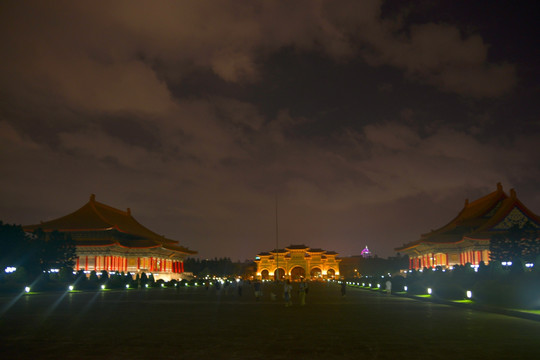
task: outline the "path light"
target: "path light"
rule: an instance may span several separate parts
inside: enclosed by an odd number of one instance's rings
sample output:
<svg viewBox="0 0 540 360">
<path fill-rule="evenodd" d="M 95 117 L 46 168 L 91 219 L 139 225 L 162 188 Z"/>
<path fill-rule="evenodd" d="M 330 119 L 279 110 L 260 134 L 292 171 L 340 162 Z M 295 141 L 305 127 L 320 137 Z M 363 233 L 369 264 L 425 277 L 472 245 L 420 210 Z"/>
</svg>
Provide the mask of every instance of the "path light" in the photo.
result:
<svg viewBox="0 0 540 360">
<path fill-rule="evenodd" d="M 468 290 L 466 293 L 467 298 L 470 299 L 472 298 L 472 291 Z"/>
<path fill-rule="evenodd" d="M 430 288 L 428 288 L 427 291 L 430 296 L 432 293 L 432 289 Z"/>
<path fill-rule="evenodd" d="M 127 284 L 125 285 L 126 289 L 129 289 L 129 284 Z"/>
<path fill-rule="evenodd" d="M 404 291 L 407 292 L 408 290 L 408 286 L 404 286 Z"/>
<path fill-rule="evenodd" d="M 379 284 L 377 284 L 377 288 L 380 288 L 381 285 Z"/>
<path fill-rule="evenodd" d="M 69 291 L 73 291 L 74 290 L 74 286 L 72 285 L 69 286 Z"/>
<path fill-rule="evenodd" d="M 26 293 L 29 293 L 30 291 L 30 287 L 26 286 L 24 290 L 25 290 Z"/>
<path fill-rule="evenodd" d="M 105 285 L 101 285 L 101 289 L 104 290 L 105 289 Z"/>
<path fill-rule="evenodd" d="M 147 284 L 145 284 L 145 288 L 148 288 L 150 286 Z"/>
</svg>

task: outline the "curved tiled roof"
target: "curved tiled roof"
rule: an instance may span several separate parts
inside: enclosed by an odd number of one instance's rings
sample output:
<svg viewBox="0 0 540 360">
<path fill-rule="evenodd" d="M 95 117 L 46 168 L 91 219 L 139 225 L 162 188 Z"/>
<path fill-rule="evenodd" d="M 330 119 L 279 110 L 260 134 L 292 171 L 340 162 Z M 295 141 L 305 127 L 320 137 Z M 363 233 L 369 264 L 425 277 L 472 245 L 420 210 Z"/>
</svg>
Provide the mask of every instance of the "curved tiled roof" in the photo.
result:
<svg viewBox="0 0 540 360">
<path fill-rule="evenodd" d="M 515 207 L 521 211 L 536 224 L 540 224 L 540 218 L 522 204 L 517 198 L 516 192 L 511 188 L 509 196 L 504 192 L 500 183 L 497 183 L 497 190 L 470 203 L 466 199 L 464 208 L 449 223 L 438 229 L 422 235 L 418 240 L 406 244 L 394 250 L 401 251 L 413 248 L 421 244 L 426 243 L 432 244 L 437 243 L 441 244 L 456 243 L 466 238 L 479 240 L 488 239 L 493 235 L 494 227 L 502 221 Z"/>
<path fill-rule="evenodd" d="M 166 249 L 181 252 L 188 254 L 195 254 L 196 252 L 188 249 L 179 245 L 177 241 L 169 239 L 150 230 L 138 222 L 131 214 L 130 209 L 123 211 L 99 202 L 95 201 L 95 195 L 91 195 L 89 202 L 74 212 L 65 216 L 49 221 L 23 227 L 25 231 L 33 231 L 40 228 L 44 231 L 50 231 L 57 230 L 63 232 L 118 232 L 120 236 L 108 239 L 77 239 L 77 244 L 81 246 L 104 246 L 117 244 L 123 247 L 132 248 L 141 248 L 162 247 Z"/>
</svg>

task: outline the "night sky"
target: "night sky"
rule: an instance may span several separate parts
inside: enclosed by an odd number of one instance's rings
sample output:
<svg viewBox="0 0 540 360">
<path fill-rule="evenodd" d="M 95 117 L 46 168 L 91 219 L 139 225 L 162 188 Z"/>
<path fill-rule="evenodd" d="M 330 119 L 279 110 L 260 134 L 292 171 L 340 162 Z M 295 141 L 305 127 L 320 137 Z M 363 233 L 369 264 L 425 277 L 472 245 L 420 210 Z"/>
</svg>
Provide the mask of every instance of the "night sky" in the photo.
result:
<svg viewBox="0 0 540 360">
<path fill-rule="evenodd" d="M 145 226 L 199 252 L 200 258 L 229 257 L 234 261 L 247 259 L 276 247 L 276 196 L 278 205 L 279 245 L 304 244 L 338 252 L 341 256 L 358 255 L 366 244 L 379 257 L 395 256 L 395 248 L 447 223 L 462 209 L 465 198 L 473 200 L 495 190 L 499 181 L 507 192 L 514 187 L 519 197 L 534 213 L 540 214 L 540 152 L 539 49 L 535 1 L 397 1 L 198 1 L 3 1 L 0 7 L 0 221 L 26 225 L 54 219 L 77 210 L 95 193 L 97 201 L 122 209 L 130 208 L 134 217 Z"/>
</svg>

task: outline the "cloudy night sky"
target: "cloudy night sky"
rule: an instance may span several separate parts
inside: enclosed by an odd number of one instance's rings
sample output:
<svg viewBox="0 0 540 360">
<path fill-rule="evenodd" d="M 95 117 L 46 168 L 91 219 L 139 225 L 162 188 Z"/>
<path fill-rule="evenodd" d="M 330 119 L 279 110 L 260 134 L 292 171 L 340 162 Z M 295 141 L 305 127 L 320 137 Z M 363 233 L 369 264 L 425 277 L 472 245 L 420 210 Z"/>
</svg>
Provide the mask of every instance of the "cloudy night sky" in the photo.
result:
<svg viewBox="0 0 540 360">
<path fill-rule="evenodd" d="M 495 190 L 499 181 L 507 192 L 514 187 L 520 199 L 535 213 L 540 214 L 540 148 L 539 52 L 534 1 L 373 0 L 357 1 L 75 1 L 3 1 L 0 7 L 0 218 L 4 223 L 33 224 L 63 216 L 82 207 L 93 193 L 98 201 L 123 210 L 130 207 L 134 217 L 148 228 L 198 252 L 201 258 L 230 257 L 233 261 L 249 259 L 276 246 L 276 196 L 279 222 L 279 247 L 300 243 L 338 252 L 342 256 L 357 255 L 366 244 L 379 257 L 395 256 L 395 248 L 449 222 L 462 208 L 466 198 L 473 200 Z"/>
</svg>

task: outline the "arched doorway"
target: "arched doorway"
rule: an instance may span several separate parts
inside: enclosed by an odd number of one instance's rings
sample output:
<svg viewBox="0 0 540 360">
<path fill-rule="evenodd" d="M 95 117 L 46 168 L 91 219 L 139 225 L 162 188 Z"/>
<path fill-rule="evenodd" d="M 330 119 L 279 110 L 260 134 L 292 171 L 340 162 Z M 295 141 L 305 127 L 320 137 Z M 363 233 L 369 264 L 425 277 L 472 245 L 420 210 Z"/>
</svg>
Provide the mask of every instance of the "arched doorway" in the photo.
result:
<svg viewBox="0 0 540 360">
<path fill-rule="evenodd" d="M 268 280 L 269 278 L 269 271 L 267 270 L 263 270 L 261 273 L 261 278 L 264 280 Z"/>
<path fill-rule="evenodd" d="M 327 272 L 327 277 L 330 279 L 334 279 L 335 277 L 335 270 L 331 269 L 330 268 Z"/>
<path fill-rule="evenodd" d="M 292 268 L 290 273 L 291 275 L 291 280 L 295 281 L 296 280 L 300 280 L 301 278 L 305 278 L 305 269 L 300 266 L 294 266 L 296 267 Z"/>
<path fill-rule="evenodd" d="M 320 268 L 316 267 L 315 267 L 311 269 L 310 274 L 311 278 L 314 279 L 321 279 L 322 277 L 322 270 Z"/>
<path fill-rule="evenodd" d="M 276 279 L 283 280 L 285 277 L 285 270 L 282 268 L 278 268 L 274 273 L 274 279 Z"/>
</svg>

